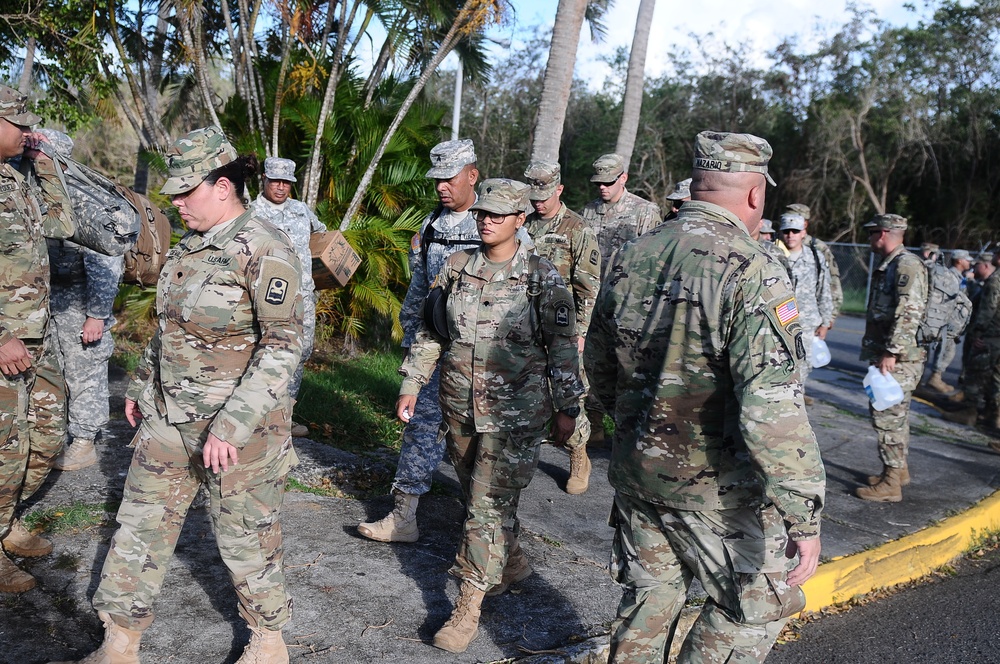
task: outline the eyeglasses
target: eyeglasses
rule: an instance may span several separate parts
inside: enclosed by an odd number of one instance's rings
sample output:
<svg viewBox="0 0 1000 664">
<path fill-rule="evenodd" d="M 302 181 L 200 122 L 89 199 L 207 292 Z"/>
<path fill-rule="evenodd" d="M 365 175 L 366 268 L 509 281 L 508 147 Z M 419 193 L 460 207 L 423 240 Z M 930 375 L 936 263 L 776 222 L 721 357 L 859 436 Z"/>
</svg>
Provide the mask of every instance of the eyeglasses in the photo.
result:
<svg viewBox="0 0 1000 664">
<path fill-rule="evenodd" d="M 803 231 L 805 230 L 797 229 L 782 229 L 780 232 L 783 234 L 797 234 L 805 232 Z"/>
<path fill-rule="evenodd" d="M 600 182 L 594 183 L 599 187 L 603 187 L 608 188 L 616 184 L 617 182 L 622 176 L 625 172 L 622 172 L 613 180 L 609 182 Z"/>
<path fill-rule="evenodd" d="M 873 229 L 869 230 L 869 236 L 880 235 L 887 231 L 884 230 L 886 229 Z"/>
<path fill-rule="evenodd" d="M 495 213 L 483 210 L 478 210 L 473 214 L 478 223 L 486 223 L 487 221 L 492 224 L 497 225 L 503 224 L 508 218 L 515 215 L 511 214 Z"/>
</svg>

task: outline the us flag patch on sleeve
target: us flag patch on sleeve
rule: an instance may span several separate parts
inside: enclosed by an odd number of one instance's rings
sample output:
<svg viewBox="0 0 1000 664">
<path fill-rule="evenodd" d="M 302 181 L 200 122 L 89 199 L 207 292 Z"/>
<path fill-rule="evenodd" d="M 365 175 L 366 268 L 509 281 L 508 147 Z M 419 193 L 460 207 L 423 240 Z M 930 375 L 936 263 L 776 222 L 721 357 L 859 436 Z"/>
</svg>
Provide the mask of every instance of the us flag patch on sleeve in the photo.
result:
<svg viewBox="0 0 1000 664">
<path fill-rule="evenodd" d="M 795 298 L 790 298 L 775 308 L 775 312 L 779 322 L 782 326 L 786 326 L 791 322 L 797 319 L 799 314 L 796 303 Z"/>
</svg>

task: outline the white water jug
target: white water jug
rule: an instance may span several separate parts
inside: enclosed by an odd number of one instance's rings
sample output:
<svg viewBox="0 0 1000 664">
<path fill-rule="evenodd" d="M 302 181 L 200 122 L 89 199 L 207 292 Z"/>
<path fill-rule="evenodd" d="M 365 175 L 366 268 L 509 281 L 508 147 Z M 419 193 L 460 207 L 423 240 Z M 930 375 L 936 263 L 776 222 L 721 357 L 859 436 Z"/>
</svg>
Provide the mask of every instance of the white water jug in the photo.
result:
<svg viewBox="0 0 1000 664">
<path fill-rule="evenodd" d="M 831 360 L 831 354 L 828 345 L 821 337 L 813 335 L 812 339 L 811 356 L 811 368 L 819 368 L 827 365 Z"/>
<path fill-rule="evenodd" d="M 863 382 L 865 390 L 875 410 L 882 411 L 902 402 L 904 396 L 902 388 L 892 375 L 885 375 L 874 365 L 869 367 L 868 372 Z"/>
</svg>

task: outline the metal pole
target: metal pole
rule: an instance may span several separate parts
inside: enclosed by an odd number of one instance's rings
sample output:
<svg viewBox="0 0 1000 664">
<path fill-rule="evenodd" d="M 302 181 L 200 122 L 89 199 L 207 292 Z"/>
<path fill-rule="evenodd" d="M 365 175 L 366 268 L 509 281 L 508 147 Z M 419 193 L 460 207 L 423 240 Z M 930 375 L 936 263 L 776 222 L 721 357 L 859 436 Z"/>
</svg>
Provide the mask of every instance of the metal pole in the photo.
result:
<svg viewBox="0 0 1000 664">
<path fill-rule="evenodd" d="M 463 79 L 463 65 L 461 57 L 458 56 L 457 63 L 453 108 L 452 127 L 451 140 L 457 140 L 459 136 L 459 129 L 461 110 L 462 91 Z"/>
</svg>

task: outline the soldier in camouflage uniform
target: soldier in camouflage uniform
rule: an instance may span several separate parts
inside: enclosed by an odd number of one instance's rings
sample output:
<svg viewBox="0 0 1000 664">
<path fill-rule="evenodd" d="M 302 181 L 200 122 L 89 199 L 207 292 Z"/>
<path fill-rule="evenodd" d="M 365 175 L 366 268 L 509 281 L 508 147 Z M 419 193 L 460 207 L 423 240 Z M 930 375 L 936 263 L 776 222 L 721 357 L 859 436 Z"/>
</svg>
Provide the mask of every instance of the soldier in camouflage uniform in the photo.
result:
<svg viewBox="0 0 1000 664">
<path fill-rule="evenodd" d="M 943 394 L 952 394 L 956 389 L 944 381 L 943 375 L 953 360 L 956 352 L 956 342 L 964 330 L 956 328 L 961 324 L 954 322 L 942 331 L 941 338 L 931 344 L 928 350 L 928 366 L 931 370 L 931 374 L 926 382 L 929 387 Z M 972 265 L 972 257 L 968 251 L 959 249 L 952 251 L 950 256 L 952 265 L 948 270 L 953 279 L 958 291 L 967 294 L 967 283 L 966 274 Z"/>
<path fill-rule="evenodd" d="M 313 351 L 316 320 L 316 293 L 311 269 L 312 261 L 309 243 L 312 233 L 328 231 L 306 204 L 291 197 L 291 185 L 297 181 L 295 174 L 295 163 L 289 159 L 273 157 L 265 159 L 261 192 L 251 205 L 255 217 L 268 221 L 289 236 L 303 269 L 300 290 L 303 296 L 304 313 L 303 318 L 302 357 L 289 385 L 290 396 L 294 401 L 297 397 L 303 376 L 304 364 Z M 308 436 L 308 428 L 293 422 L 292 436 Z"/>
<path fill-rule="evenodd" d="M 169 252 L 157 286 L 158 325 L 126 392 L 125 416 L 133 426 L 138 422 L 134 453 L 117 518 L 119 526 L 111 544 L 92 603 L 106 628 L 105 642 L 89 661 L 138 662 L 139 638 L 154 619 L 153 607 L 188 510 L 201 485 L 207 486 L 216 541 L 238 597 L 238 611 L 251 629 L 251 639 L 239 662 L 289 662 L 280 629 L 289 620 L 291 602 L 284 585 L 282 538 L 279 517 L 287 472 L 296 461 L 290 434 L 291 401 L 286 388 L 300 358 L 302 324 L 301 267 L 288 237 L 244 208 L 245 180 L 256 172 L 256 158 L 239 156 L 218 127 L 197 130 L 176 141 L 168 153 L 169 178 L 160 191 L 171 198 L 190 231 Z"/>
<path fill-rule="evenodd" d="M 599 197 L 586 205 L 581 215 L 596 233 L 601 256 L 602 279 L 612 254 L 626 242 L 645 233 L 660 224 L 662 219 L 659 207 L 655 204 L 627 191 L 625 185 L 628 179 L 623 156 L 615 154 L 604 154 L 593 163 L 594 175 L 589 179 L 599 188 Z M 587 415 L 592 427 L 590 444 L 600 446 L 605 443 L 605 431 L 603 421 L 604 411 L 598 400 L 592 397 L 587 398 Z"/>
<path fill-rule="evenodd" d="M 626 245 L 606 270 L 584 352 L 593 390 L 613 414 L 616 430 L 608 478 L 616 491 L 610 524 L 616 528 L 610 570 L 624 591 L 612 629 L 609 663 L 665 662 L 690 583 L 697 577 L 709 596 L 681 649 L 677 662 L 763 662 L 788 617 L 804 608 L 801 584 L 815 572 L 820 554 L 820 514 L 824 501 L 825 478 L 819 450 L 807 418 L 796 363 L 805 360 L 795 299 L 783 268 L 763 254 L 754 238 L 763 211 L 770 147 L 763 139 L 746 134 L 703 132 L 696 138 L 691 202 L 685 203 L 674 223 L 665 224 Z M 786 552 L 789 544 L 800 556 L 796 566 Z"/>
<path fill-rule="evenodd" d="M 679 210 L 683 203 L 691 199 L 690 186 L 692 181 L 691 177 L 676 183 L 673 192 L 665 197 L 671 202 L 671 209 L 663 220 L 668 221 L 676 218 Z"/>
<path fill-rule="evenodd" d="M 908 221 L 893 213 L 876 216 L 863 226 L 869 232 L 872 251 L 882 258 L 871 277 L 867 318 L 860 359 L 874 365 L 885 375 L 892 375 L 902 388 L 905 397 L 901 403 L 881 411 L 870 408 L 873 426 L 878 435 L 878 448 L 883 467 L 882 474 L 869 477 L 869 485 L 856 489 L 856 495 L 864 500 L 879 502 L 898 502 L 902 500 L 901 487 L 911 482 L 907 461 L 909 437 L 909 412 L 912 393 L 922 376 L 927 351 L 917 342 L 917 332 L 926 308 L 928 281 L 926 269 L 918 257 L 906 250 L 903 244 Z"/>
<path fill-rule="evenodd" d="M 433 645 L 452 652 L 463 652 L 477 633 L 481 605 L 487 591 L 502 592 L 511 584 L 528 577 L 532 571 L 517 540 L 519 528 L 516 512 L 521 490 L 527 486 L 537 466 L 540 445 L 549 434 L 557 445 L 565 442 L 574 430 L 583 388 L 580 378 L 574 301 L 553 263 L 534 255 L 516 236 L 526 217 L 528 185 L 513 180 L 493 179 L 482 182 L 477 202 L 473 205 L 484 248 L 457 252 L 448 258 L 434 285 L 441 288 L 443 311 L 441 329 L 433 331 L 421 326 L 400 372 L 404 377 L 396 412 L 404 423 L 425 395 L 424 388 L 440 361 L 440 403 L 444 419 L 441 430 L 468 505 L 462 541 L 451 573 L 463 581 L 452 617 L 436 634 Z"/>
<path fill-rule="evenodd" d="M 481 246 L 481 242 L 471 207 L 476 200 L 475 184 L 479 176 L 473 142 L 467 139 L 440 143 L 431 150 L 432 167 L 425 176 L 434 179 L 440 205 L 423 220 L 420 231 L 413 236 L 409 253 L 411 279 L 400 313 L 400 321 L 404 330 L 403 348 L 408 351 L 412 345 L 422 321 L 425 298 L 448 256 L 457 251 Z M 430 490 L 433 474 L 444 456 L 445 444 L 438 432 L 441 424 L 441 412 L 437 397 L 439 389 L 439 376 L 436 370 L 429 378 L 405 427 L 398 465 L 392 488 L 395 505 L 393 511 L 383 519 L 359 524 L 357 532 L 367 538 L 387 542 L 397 541 L 413 542 L 420 538 L 415 514 L 419 498 Z"/>
<path fill-rule="evenodd" d="M 828 244 L 812 235 L 808 234 L 811 212 L 808 206 L 798 203 L 786 205 L 786 211 L 801 215 L 805 220 L 806 236 L 802 245 L 817 254 L 822 254 L 825 258 L 830 270 L 830 293 L 833 304 L 833 316 L 831 320 L 831 328 L 843 305 L 843 293 L 840 275 L 839 266 Z"/>
<path fill-rule="evenodd" d="M 26 108 L 26 96 L 0 84 L 0 267 L 0 464 L 0 538 L 4 552 L 0 552 L 0 592 L 23 592 L 35 586 L 35 578 L 18 568 L 7 555 L 34 557 L 45 555 L 53 550 L 50 542 L 29 532 L 15 515 L 17 505 L 28 498 L 44 483 L 52 460 L 61 450 L 65 429 L 65 388 L 54 350 L 49 319 L 49 268 L 45 237 L 69 238 L 75 229 L 68 193 L 61 184 L 58 164 L 52 159 L 53 152 L 45 137 L 29 129 L 42 120 Z M 16 171 L 8 160 L 20 158 L 21 172 Z"/>
<path fill-rule="evenodd" d="M 784 243 L 789 250 L 787 260 L 790 267 L 791 278 L 799 314 L 799 319 L 803 332 L 806 360 L 800 364 L 803 386 L 806 381 L 811 368 L 813 335 L 824 340 L 833 318 L 833 307 L 830 291 L 830 270 L 823 253 L 804 250 L 805 222 L 803 216 L 793 213 L 784 213 L 781 218 L 780 230 Z"/>
<path fill-rule="evenodd" d="M 578 349 L 582 352 L 596 296 L 600 286 L 600 253 L 594 233 L 581 217 L 569 209 L 560 199 L 563 188 L 559 163 L 537 161 L 530 164 L 523 175 L 531 187 L 528 196 L 534 209 L 527 217 L 524 225 L 535 244 L 536 253 L 553 263 L 573 294 L 576 313 L 576 329 L 578 333 Z M 574 495 L 583 493 L 588 489 L 592 463 L 587 456 L 586 445 L 591 433 L 591 422 L 583 416 L 576 419 L 577 428 L 566 443 L 571 455 L 570 476 L 566 485 L 566 492 Z M 588 381 L 580 372 L 586 390 Z M 579 406 L 584 407 L 585 396 Z"/>
<path fill-rule="evenodd" d="M 50 309 L 50 324 L 53 330 L 52 337 L 67 388 L 68 431 L 73 443 L 53 461 L 52 468 L 64 471 L 78 470 L 97 463 L 97 457 L 94 443 L 109 418 L 108 362 L 115 347 L 110 331 L 115 322 L 112 311 L 124 267 L 123 256 L 106 256 L 67 240 L 48 239 L 48 246 L 51 280 Z M 74 143 L 65 133 L 49 129 L 39 129 L 60 157 L 70 157 Z M 78 217 L 82 211 L 74 210 Z"/>
<path fill-rule="evenodd" d="M 758 240 L 763 250 L 780 264 L 786 271 L 791 280 L 791 266 L 789 265 L 788 258 L 784 251 L 774 242 L 774 236 L 775 232 L 772 221 L 767 219 L 762 219 L 761 221 Z"/>
</svg>

